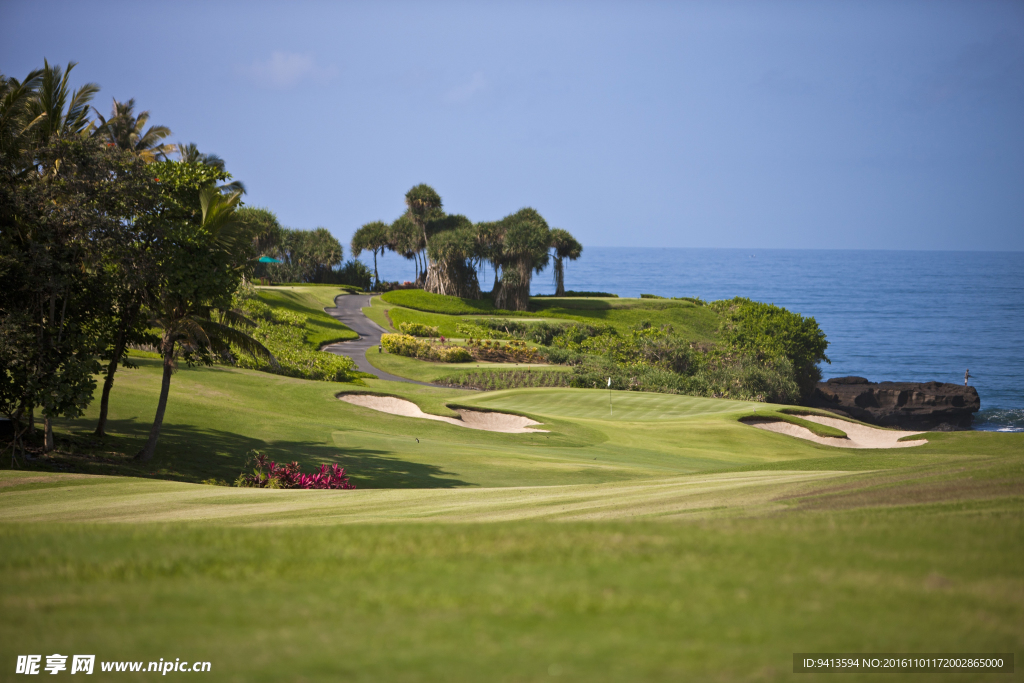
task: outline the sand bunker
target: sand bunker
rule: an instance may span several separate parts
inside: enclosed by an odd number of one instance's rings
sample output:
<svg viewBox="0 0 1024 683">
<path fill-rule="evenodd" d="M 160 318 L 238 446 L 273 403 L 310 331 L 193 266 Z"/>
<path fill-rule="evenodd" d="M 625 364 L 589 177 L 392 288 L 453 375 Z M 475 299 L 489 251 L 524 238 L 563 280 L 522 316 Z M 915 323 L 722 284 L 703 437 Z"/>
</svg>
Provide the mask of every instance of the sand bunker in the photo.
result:
<svg viewBox="0 0 1024 683">
<path fill-rule="evenodd" d="M 849 438 L 821 437 L 801 426 L 779 421 L 753 419 L 743 421 L 753 427 L 812 441 L 816 443 L 843 448 L 868 449 L 896 448 L 911 447 L 926 444 L 926 439 L 899 442 L 900 438 L 923 433 L 922 432 L 884 430 L 857 424 L 838 419 L 813 415 L 798 415 L 801 419 L 836 428 L 846 433 Z"/>
<path fill-rule="evenodd" d="M 525 417 L 501 413 L 456 409 L 461 418 L 444 417 L 425 413 L 416 405 L 409 401 L 394 397 L 363 394 L 348 394 L 338 397 L 344 402 L 391 414 L 445 422 L 458 426 L 487 431 L 510 433 L 547 432 L 547 430 L 531 429 L 529 427 L 540 423 Z"/>
</svg>

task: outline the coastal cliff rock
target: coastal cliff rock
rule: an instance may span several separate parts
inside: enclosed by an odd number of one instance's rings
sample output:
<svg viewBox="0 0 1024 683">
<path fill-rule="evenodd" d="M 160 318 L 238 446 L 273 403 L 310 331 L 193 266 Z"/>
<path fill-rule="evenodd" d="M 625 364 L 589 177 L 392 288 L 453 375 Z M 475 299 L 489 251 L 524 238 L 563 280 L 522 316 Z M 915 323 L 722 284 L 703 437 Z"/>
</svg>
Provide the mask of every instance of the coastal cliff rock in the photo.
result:
<svg viewBox="0 0 1024 683">
<path fill-rule="evenodd" d="M 841 377 L 818 383 L 809 402 L 811 406 L 845 414 L 858 420 L 882 426 L 897 426 L 905 429 L 936 430 L 968 429 L 975 413 L 980 409 L 980 399 L 976 389 L 955 384 L 935 382 L 919 383 L 889 382 L 873 383 L 862 377 Z"/>
</svg>

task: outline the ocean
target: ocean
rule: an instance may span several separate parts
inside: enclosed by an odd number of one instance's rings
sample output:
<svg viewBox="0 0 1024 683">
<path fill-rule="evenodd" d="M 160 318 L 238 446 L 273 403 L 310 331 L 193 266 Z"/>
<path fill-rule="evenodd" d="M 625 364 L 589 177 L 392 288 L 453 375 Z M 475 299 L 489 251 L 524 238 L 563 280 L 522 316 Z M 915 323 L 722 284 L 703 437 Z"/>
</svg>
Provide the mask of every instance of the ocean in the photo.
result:
<svg viewBox="0 0 1024 683">
<path fill-rule="evenodd" d="M 611 292 L 625 298 L 645 294 L 698 297 L 709 301 L 740 296 L 775 304 L 815 319 L 827 335 L 829 364 L 821 366 L 825 377 L 856 375 L 875 381 L 933 381 L 963 383 L 964 372 L 970 369 L 971 385 L 977 389 L 983 403 L 974 428 L 987 430 L 1024 431 L 1024 252 L 948 252 L 936 251 L 612 248 L 586 247 L 580 260 L 566 264 L 566 289 Z M 378 262 L 384 280 L 412 280 L 414 273 L 412 263 L 390 253 Z M 550 267 L 533 279 L 533 294 L 551 294 L 555 290 Z M 481 283 L 488 287 L 494 276 L 488 269 L 481 274 Z"/>
</svg>

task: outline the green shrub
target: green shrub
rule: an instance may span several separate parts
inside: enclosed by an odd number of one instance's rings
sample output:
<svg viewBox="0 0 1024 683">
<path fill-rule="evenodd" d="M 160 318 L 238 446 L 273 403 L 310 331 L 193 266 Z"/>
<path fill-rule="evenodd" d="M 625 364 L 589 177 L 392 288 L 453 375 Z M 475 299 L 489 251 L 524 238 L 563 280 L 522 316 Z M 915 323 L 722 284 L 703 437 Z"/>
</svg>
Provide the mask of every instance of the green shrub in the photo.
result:
<svg viewBox="0 0 1024 683">
<path fill-rule="evenodd" d="M 463 347 L 429 343 L 407 334 L 384 334 L 381 338 L 381 344 L 386 351 L 393 354 L 433 361 L 453 363 L 470 362 L 474 357 Z"/>
<path fill-rule="evenodd" d="M 569 373 L 565 372 L 534 370 L 480 370 L 455 373 L 437 379 L 434 383 L 449 387 L 490 391 L 519 388 L 540 387 L 569 387 L 571 377 Z"/>
<path fill-rule="evenodd" d="M 416 337 L 439 337 L 438 327 L 412 322 L 403 322 L 399 324 L 399 331 L 404 334 Z"/>
<path fill-rule="evenodd" d="M 665 299 L 666 297 L 661 296 L 653 294 L 641 294 L 640 297 L 642 299 Z"/>
<path fill-rule="evenodd" d="M 381 337 L 381 345 L 388 353 L 410 357 L 416 357 L 418 350 L 422 343 L 416 338 L 406 334 L 383 334 Z"/>
<path fill-rule="evenodd" d="M 726 342 L 735 348 L 762 361 L 774 362 L 785 357 L 792 365 L 793 375 L 802 396 L 809 396 L 815 385 L 822 377 L 818 362 L 830 362 L 825 354 L 828 344 L 824 333 L 818 326 L 813 317 L 805 317 L 774 305 L 756 302 L 746 298 L 738 297 L 733 299 L 713 302 L 708 305 L 723 317 L 721 332 Z"/>
<path fill-rule="evenodd" d="M 235 346 L 231 347 L 234 363 L 239 367 L 292 377 L 322 381 L 345 382 L 352 381 L 356 376 L 355 364 L 350 358 L 316 350 L 309 345 L 307 335 L 307 316 L 278 307 L 271 306 L 252 295 L 240 292 L 233 304 L 257 325 L 248 333 L 271 351 L 277 361 L 277 365 L 270 364 L 264 359 L 248 355 Z"/>
<path fill-rule="evenodd" d="M 456 333 L 467 339 L 508 339 L 508 334 L 485 326 L 467 323 L 457 323 L 455 327 Z"/>
</svg>

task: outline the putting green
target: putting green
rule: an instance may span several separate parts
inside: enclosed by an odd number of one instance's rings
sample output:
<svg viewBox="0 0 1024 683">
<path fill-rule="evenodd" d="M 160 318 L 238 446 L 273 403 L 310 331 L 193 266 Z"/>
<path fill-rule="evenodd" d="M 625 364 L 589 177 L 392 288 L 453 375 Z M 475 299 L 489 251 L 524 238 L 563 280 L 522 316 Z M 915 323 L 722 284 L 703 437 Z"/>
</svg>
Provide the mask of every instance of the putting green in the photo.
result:
<svg viewBox="0 0 1024 683">
<path fill-rule="evenodd" d="M 588 389 L 541 388 L 500 391 L 489 393 L 467 402 L 483 407 L 521 411 L 541 415 L 604 421 L 612 420 L 626 422 L 681 420 L 698 416 L 733 413 L 748 414 L 759 408 L 764 411 L 776 406 L 749 402 L 701 398 L 689 396 L 619 391 L 611 392 Z"/>
</svg>

